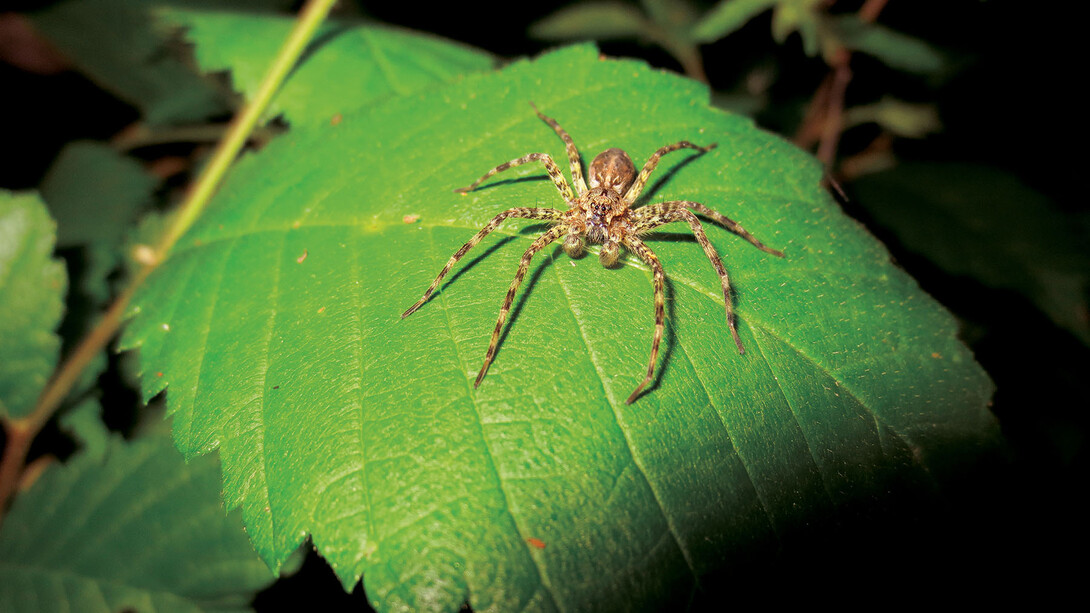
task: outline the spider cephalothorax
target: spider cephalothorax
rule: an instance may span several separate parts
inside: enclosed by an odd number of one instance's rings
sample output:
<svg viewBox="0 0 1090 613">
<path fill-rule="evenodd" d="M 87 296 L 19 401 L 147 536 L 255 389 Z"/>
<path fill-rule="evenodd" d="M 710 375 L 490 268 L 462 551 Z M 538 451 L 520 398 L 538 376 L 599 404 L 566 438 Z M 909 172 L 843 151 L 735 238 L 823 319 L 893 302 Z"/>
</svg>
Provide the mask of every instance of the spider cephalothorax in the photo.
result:
<svg viewBox="0 0 1090 613">
<path fill-rule="evenodd" d="M 736 329 L 728 275 L 715 249 L 710 243 L 694 211 L 718 223 L 767 253 L 783 257 L 783 253 L 765 246 L 737 223 L 699 203 L 687 201 L 671 201 L 631 209 L 663 154 L 685 148 L 707 153 L 717 145 L 703 147 L 684 141 L 662 147 L 652 155 L 638 174 L 629 156 L 620 148 L 611 148 L 596 156 L 589 167 L 589 187 L 583 176 L 580 154 L 569 135 L 552 119 L 539 112 L 535 107 L 538 117 L 548 124 L 564 142 L 571 169 L 573 190 L 552 158 L 546 153 L 533 153 L 497 166 L 467 187 L 455 190 L 464 195 L 492 176 L 509 168 L 531 162 L 541 162 L 568 206 L 564 211 L 551 208 L 513 208 L 500 213 L 453 255 L 420 300 L 403 313 L 402 318 L 412 314 L 425 303 L 458 260 L 504 220 L 510 217 L 550 221 L 553 225 L 533 242 L 524 254 L 500 310 L 483 365 L 475 381 L 475 388 L 482 381 L 495 354 L 502 329 L 515 295 L 536 253 L 563 235 L 565 252 L 574 257 L 582 255 L 587 241 L 602 245 L 599 258 L 604 267 L 615 265 L 622 246 L 641 258 L 652 269 L 655 303 L 655 326 L 650 360 L 645 378 L 625 402 L 632 403 L 652 379 L 664 325 L 664 273 L 660 262 L 639 236 L 667 223 L 685 220 L 720 277 L 728 325 L 739 352 L 745 351 Z"/>
</svg>

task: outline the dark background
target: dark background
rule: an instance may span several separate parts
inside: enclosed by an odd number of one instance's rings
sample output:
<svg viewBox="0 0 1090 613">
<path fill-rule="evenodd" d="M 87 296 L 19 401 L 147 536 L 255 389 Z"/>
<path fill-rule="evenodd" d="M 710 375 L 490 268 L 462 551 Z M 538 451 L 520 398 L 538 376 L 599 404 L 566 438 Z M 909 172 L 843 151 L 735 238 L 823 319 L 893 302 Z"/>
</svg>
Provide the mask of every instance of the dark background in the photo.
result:
<svg viewBox="0 0 1090 613">
<path fill-rule="evenodd" d="M 1048 318 L 1023 291 L 993 288 L 972 277 L 951 274 L 922 254 L 905 247 L 894 230 L 877 223 L 849 180 L 844 207 L 887 245 L 896 261 L 961 320 L 963 337 L 998 386 L 992 406 L 1007 443 L 1002 453 L 967 465 L 961 481 L 945 484 L 939 501 L 922 506 L 906 502 L 896 513 L 859 511 L 851 521 L 836 522 L 773 553 L 773 561 L 722 579 L 738 587 L 725 590 L 743 603 L 869 602 L 874 606 L 914 602 L 1001 602 L 1016 594 L 1033 596 L 1043 605 L 1071 590 L 1085 574 L 1077 561 L 1086 548 L 1085 512 L 1077 511 L 1086 480 L 1090 355 L 1087 345 Z M 853 59 L 854 78 L 847 92 L 847 106 L 872 101 L 885 93 L 938 106 L 944 131 L 919 140 L 896 139 L 892 151 L 901 162 L 975 162 L 1003 172 L 1051 200 L 1053 210 L 1038 214 L 1057 215 L 1074 227 L 1090 228 L 1090 207 L 1078 188 L 1086 155 L 1075 152 L 1085 130 L 1084 97 L 1075 87 L 1083 78 L 1078 20 L 1067 15 L 1066 4 L 988 0 L 890 0 L 878 22 L 932 43 L 950 54 L 957 69 L 941 83 L 926 83 L 863 58 Z M 15 64 L 10 55 L 0 57 L 0 125 L 5 151 L 0 170 L 0 189 L 35 188 L 64 142 L 85 138 L 106 140 L 139 118 L 139 113 L 64 64 L 45 70 Z M 757 117 L 758 123 L 791 138 L 805 104 L 828 70 L 820 58 L 806 58 L 796 35 L 780 46 L 772 41 L 767 13 L 726 39 L 701 48 L 712 89 L 734 91 L 756 65 L 776 67 L 768 105 Z M 550 3 L 388 3 L 341 6 L 341 13 L 428 32 L 482 48 L 505 59 L 534 55 L 556 44 L 529 38 L 527 28 L 558 8 Z M 317 594 L 332 597 L 329 606 L 366 607 L 361 592 L 341 598 L 340 585 L 313 553 L 301 571 L 258 596 L 258 608 L 272 610 L 310 603 Z M 137 398 L 116 371 L 103 375 L 104 405 L 120 407 L 112 419 L 121 430 L 137 409 Z M 680 66 L 658 47 L 622 41 L 599 44 L 605 54 L 642 58 L 655 66 L 680 72 Z M 858 128 L 845 132 L 840 149 L 842 156 L 860 152 L 876 137 L 874 129 Z M 194 149 L 193 144 L 137 151 L 148 162 Z M 24 1 L 0 10 L 27 11 L 50 3 Z M 851 12 L 862 3 L 842 0 L 836 9 Z M 184 171 L 169 180 L 182 185 L 188 176 Z M 55 437 L 39 445 L 63 445 Z"/>
</svg>

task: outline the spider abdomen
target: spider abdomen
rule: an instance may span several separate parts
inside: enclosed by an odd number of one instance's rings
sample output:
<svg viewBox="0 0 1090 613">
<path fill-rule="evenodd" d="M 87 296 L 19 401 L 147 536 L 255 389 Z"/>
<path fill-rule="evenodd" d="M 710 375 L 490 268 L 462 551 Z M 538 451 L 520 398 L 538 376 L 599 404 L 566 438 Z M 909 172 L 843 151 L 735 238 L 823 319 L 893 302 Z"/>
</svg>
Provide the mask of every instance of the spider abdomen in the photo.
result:
<svg viewBox="0 0 1090 613">
<path fill-rule="evenodd" d="M 624 192 L 632 183 L 636 176 L 635 166 L 626 152 L 619 148 L 610 148 L 596 156 L 589 167 L 589 183 L 591 188 L 606 187 L 611 187 L 618 192 Z"/>
</svg>

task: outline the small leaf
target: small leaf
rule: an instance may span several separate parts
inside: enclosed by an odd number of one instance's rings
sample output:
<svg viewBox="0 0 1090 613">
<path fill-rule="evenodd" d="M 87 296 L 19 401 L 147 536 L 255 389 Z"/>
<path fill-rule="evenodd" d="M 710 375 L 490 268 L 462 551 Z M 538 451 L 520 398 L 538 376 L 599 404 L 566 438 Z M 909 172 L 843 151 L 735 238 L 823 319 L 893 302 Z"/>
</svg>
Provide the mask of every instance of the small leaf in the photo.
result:
<svg viewBox="0 0 1090 613">
<path fill-rule="evenodd" d="M 822 168 L 806 154 L 741 118 L 709 107 L 706 88 L 637 62 L 602 60 L 593 46 L 577 46 L 351 113 L 340 125 L 304 125 L 241 160 L 206 212 L 142 289 L 121 345 L 139 349 L 146 397 L 166 389 L 176 443 L 189 457 L 219 448 L 228 506 L 240 506 L 255 547 L 274 568 L 309 535 L 347 587 L 362 575 L 372 604 L 380 610 L 457 610 L 465 600 L 476 610 L 547 608 L 647 610 L 687 601 L 701 577 L 822 519 L 849 501 L 881 497 L 891 487 L 928 490 L 967 456 L 995 441 L 995 423 L 985 407 L 993 386 L 955 336 L 956 322 L 895 265 L 881 245 L 841 212 L 820 185 Z M 507 222 L 467 257 L 419 313 L 400 319 L 455 250 L 497 213 L 514 206 L 564 206 L 540 166 L 520 166 L 465 196 L 452 192 L 501 162 L 538 150 L 564 161 L 564 144 L 529 108 L 530 99 L 567 129 L 587 157 L 615 145 L 642 161 L 663 145 L 683 140 L 720 145 L 706 155 L 674 154 L 664 159 L 643 202 L 690 198 L 722 210 L 787 257 L 776 259 L 709 222 L 708 237 L 728 261 L 746 354 L 740 356 L 727 330 L 719 281 L 702 249 L 678 227 L 651 240 L 670 277 L 668 337 L 655 385 L 633 405 L 623 404 L 646 370 L 654 317 L 650 272 L 632 257 L 614 271 L 550 248 L 535 259 L 492 368 L 478 390 L 472 387 L 502 299 L 522 253 L 542 228 L 537 222 Z"/>
<path fill-rule="evenodd" d="M 619 2 L 586 2 L 563 8 L 533 24 L 529 30 L 530 36 L 541 39 L 552 40 L 602 40 L 632 38 L 650 38 L 652 25 L 644 14 L 634 6 Z"/>
<path fill-rule="evenodd" d="M 884 97 L 879 101 L 872 104 L 853 107 L 847 110 L 844 115 L 844 124 L 846 128 L 872 122 L 877 124 L 886 130 L 896 135 L 911 138 L 922 138 L 929 134 L 941 131 L 942 127 L 936 107 L 930 104 L 915 104 L 889 97 Z"/>
<path fill-rule="evenodd" d="M 117 438 L 108 441 L 104 458 L 82 452 L 65 465 L 50 467 L 29 490 L 18 496 L 5 519 L 0 538 L 0 611 L 212 611 L 245 610 L 254 593 L 272 581 L 269 571 L 255 555 L 239 523 L 238 513 L 226 517 L 219 497 L 220 477 L 214 456 L 187 463 L 172 450 L 169 438 L 162 434 L 127 443 Z"/>
<path fill-rule="evenodd" d="M 473 72 L 491 68 L 495 60 L 485 52 L 432 36 L 386 27 L 331 22 L 324 25 L 302 62 L 306 69 L 300 70 L 279 91 L 268 112 L 269 117 L 284 113 L 288 121 L 329 121 L 336 116 L 392 96 L 403 95 Z M 295 22 L 289 18 L 249 14 L 162 8 L 157 14 L 162 22 L 186 28 L 186 37 L 197 45 L 197 58 L 202 70 L 212 72 L 230 69 L 235 87 L 249 98 L 255 93 L 270 63 Z"/>
<path fill-rule="evenodd" d="M 912 37 L 877 24 L 861 22 L 856 16 L 844 16 L 831 21 L 838 38 L 843 45 L 849 49 L 871 55 L 892 68 L 914 73 L 929 74 L 940 71 L 945 65 L 943 55 L 925 41 Z"/>
<path fill-rule="evenodd" d="M 0 190 L 0 317 L 0 358 L 4 362 L 0 372 L 0 416 L 12 418 L 22 417 L 28 414 L 56 364 L 60 342 L 54 331 L 60 320 L 67 280 L 63 264 L 52 258 L 56 227 L 37 195 L 17 194 Z"/>
<path fill-rule="evenodd" d="M 725 37 L 739 29 L 752 18 L 777 4 L 779 0 L 721 0 L 717 5 L 697 22 L 692 31 L 692 35 L 696 42 L 708 43 Z"/>
<path fill-rule="evenodd" d="M 76 406 L 62 414 L 59 418 L 60 425 L 67 432 L 79 443 L 81 451 L 86 457 L 101 460 L 106 456 L 110 441 L 110 433 L 101 419 L 101 406 L 97 398 L 88 398 L 83 400 Z"/>
<path fill-rule="evenodd" d="M 73 279 L 74 287 L 99 305 L 105 304 L 111 293 L 105 278 L 118 267 L 121 256 L 120 247 L 125 231 L 137 217 L 139 210 L 148 204 L 159 182 L 135 160 L 123 155 L 104 143 L 85 141 L 76 141 L 65 146 L 47 173 L 40 187 L 42 197 L 59 224 L 58 243 L 59 247 L 82 247 L 83 264 L 80 275 Z"/>
<path fill-rule="evenodd" d="M 42 181 L 41 193 L 54 217 L 59 221 L 58 246 L 67 247 L 98 243 L 114 247 L 119 244 L 126 228 L 135 220 L 139 208 L 148 203 L 158 183 L 136 160 L 122 155 L 106 144 L 92 141 L 76 141 L 64 146 Z"/>
<path fill-rule="evenodd" d="M 1033 302 L 1054 321 L 1090 345 L 1090 262 L 1085 248 L 1090 238 L 1070 217 L 1058 210 L 1055 204 L 1008 173 L 972 163 L 905 163 L 892 170 L 863 177 L 852 185 L 860 201 L 878 223 L 892 230 L 908 249 L 920 253 L 949 273 L 970 276 L 989 286 L 1014 289 Z"/>
<path fill-rule="evenodd" d="M 821 34 L 823 30 L 821 22 L 824 17 L 820 13 L 823 0 L 779 0 L 773 13 L 772 30 L 773 39 L 779 44 L 783 44 L 789 35 L 797 31 L 802 40 L 804 52 L 807 56 L 815 56 L 821 48 Z"/>
</svg>

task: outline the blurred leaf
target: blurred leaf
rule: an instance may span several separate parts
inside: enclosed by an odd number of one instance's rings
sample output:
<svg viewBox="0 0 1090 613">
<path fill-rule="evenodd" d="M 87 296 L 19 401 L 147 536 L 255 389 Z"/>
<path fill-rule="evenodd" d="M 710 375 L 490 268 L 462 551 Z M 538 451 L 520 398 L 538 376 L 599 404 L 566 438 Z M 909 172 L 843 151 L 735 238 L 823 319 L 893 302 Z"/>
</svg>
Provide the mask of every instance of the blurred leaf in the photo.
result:
<svg viewBox="0 0 1090 613">
<path fill-rule="evenodd" d="M 371 603 L 380 610 L 492 610 L 547 608 L 648 610 L 687 600 L 699 577 L 781 546 L 784 539 L 860 500 L 882 500 L 886 490 L 925 491 L 994 440 L 995 424 L 985 407 L 993 386 L 956 337 L 954 320 L 895 265 L 881 245 L 841 212 L 819 185 L 823 170 L 813 159 L 747 120 L 710 108 L 705 87 L 630 61 L 603 61 L 592 46 L 578 46 L 347 114 L 341 124 L 308 123 L 241 160 L 207 211 L 136 297 L 122 346 L 139 349 L 147 398 L 166 388 L 176 444 L 190 457 L 219 448 L 228 505 L 242 508 L 248 532 L 261 555 L 275 568 L 308 534 L 347 587 L 363 575 Z M 709 222 L 709 239 L 727 256 L 746 355 L 739 355 L 725 326 L 720 282 L 700 247 L 679 227 L 652 240 L 670 279 L 668 338 L 655 385 L 632 406 L 623 403 L 646 369 L 653 319 L 650 272 L 631 256 L 616 270 L 601 269 L 595 258 L 572 260 L 549 247 L 535 261 L 490 374 L 476 391 L 472 384 L 515 264 L 542 224 L 512 220 L 478 246 L 418 314 L 399 320 L 454 251 L 500 210 L 563 204 L 540 167 L 520 167 L 464 197 L 452 192 L 500 162 L 537 150 L 564 160 L 564 145 L 527 105 L 530 99 L 561 123 L 589 156 L 609 146 L 623 147 L 638 160 L 681 138 L 720 146 L 704 156 L 676 154 L 663 161 L 643 202 L 688 198 L 722 209 L 788 257 L 773 258 Z"/>
<path fill-rule="evenodd" d="M 80 446 L 80 453 L 85 457 L 97 461 L 101 461 L 105 458 L 110 442 L 110 433 L 103 422 L 101 415 L 101 406 L 97 398 L 86 398 L 73 408 L 62 414 L 59 419 L 61 427 L 75 439 Z"/>
<path fill-rule="evenodd" d="M 245 610 L 253 595 L 274 579 L 248 543 L 237 513 L 226 516 L 219 496 L 220 474 L 214 456 L 186 462 L 172 450 L 169 438 L 163 434 L 128 443 L 113 437 L 106 444 L 104 457 L 82 452 L 65 465 L 50 467 L 29 490 L 17 497 L 0 530 L 0 608 L 4 611 L 218 611 Z"/>
<path fill-rule="evenodd" d="M 54 44 L 84 73 L 101 87 L 136 107 L 148 123 L 161 124 L 203 120 L 210 116 L 225 112 L 228 107 L 216 90 L 167 51 L 166 41 L 156 34 L 148 14 L 148 7 L 153 3 L 142 0 L 67 0 L 30 15 L 35 27 Z"/>
<path fill-rule="evenodd" d="M 52 258 L 56 226 L 38 197 L 33 194 L 14 194 L 0 189 L 0 318 L 0 359 L 3 363 L 0 373 L 0 416 L 11 418 L 22 417 L 30 413 L 39 394 L 53 370 L 58 356 L 60 341 L 54 332 L 61 318 L 67 281 L 63 264 Z"/>
<path fill-rule="evenodd" d="M 75 287 L 98 306 L 105 304 L 111 295 L 106 279 L 119 265 L 122 236 L 137 217 L 140 208 L 149 204 L 159 182 L 135 160 L 123 155 L 104 143 L 85 141 L 76 141 L 65 146 L 47 173 L 41 185 L 41 194 L 58 223 L 58 246 L 63 247 L 83 247 L 81 274 L 72 280 Z"/>
<path fill-rule="evenodd" d="M 942 127 L 936 107 L 930 104 L 915 104 L 889 97 L 883 97 L 878 103 L 849 108 L 844 115 L 844 126 L 848 128 L 866 123 L 876 123 L 884 129 L 896 135 L 909 138 L 922 138 L 928 134 L 942 131 Z"/>
<path fill-rule="evenodd" d="M 681 35 L 686 38 L 697 16 L 697 10 L 689 0 L 641 0 L 640 4 L 653 22 L 677 35 Z"/>
<path fill-rule="evenodd" d="M 910 163 L 893 170 L 864 177 L 852 184 L 860 202 L 880 224 L 890 229 L 907 248 L 920 254 L 954 275 L 968 275 L 989 286 L 1014 289 L 1029 299 L 1059 325 L 1071 331 L 1085 343 L 1090 343 L 1090 260 L 1086 246 L 1090 238 L 1048 199 L 1000 169 L 964 163 Z"/>
<path fill-rule="evenodd" d="M 619 2 L 586 2 L 565 7 L 533 24 L 528 32 L 532 37 L 549 40 L 578 40 L 582 39 L 601 40 L 632 38 L 647 39 L 652 37 L 651 32 L 653 25 L 641 10 L 632 5 Z"/>
<path fill-rule="evenodd" d="M 721 0 L 716 6 L 699 20 L 692 31 L 692 36 L 696 42 L 708 43 L 725 37 L 737 30 L 754 17 L 777 4 L 780 0 Z"/>
<path fill-rule="evenodd" d="M 715 106 L 733 113 L 752 117 L 767 107 L 768 99 L 766 95 L 757 95 L 740 92 L 712 92 L 712 101 Z"/>
<path fill-rule="evenodd" d="M 877 24 L 864 23 L 854 16 L 847 16 L 834 19 L 831 23 L 842 44 L 849 49 L 871 55 L 892 68 L 912 73 L 929 74 L 940 71 L 946 65 L 942 54 L 925 41 L 912 37 Z"/>
<path fill-rule="evenodd" d="M 140 207 L 149 203 L 152 193 L 157 188 L 158 180 L 146 172 L 139 162 L 121 154 L 105 143 L 86 141 L 75 141 L 63 147 L 41 184 L 41 194 L 59 225 L 57 242 L 61 248 L 96 243 L 116 247 L 125 231 L 136 218 Z"/>
<path fill-rule="evenodd" d="M 779 0 L 773 12 L 772 29 L 773 39 L 779 44 L 783 44 L 789 35 L 797 31 L 801 37 L 804 51 L 807 56 L 816 56 L 821 47 L 821 39 L 819 35 L 822 31 L 821 20 L 823 19 L 822 10 L 823 0 Z"/>
<path fill-rule="evenodd" d="M 405 95 L 474 72 L 491 68 L 496 60 L 485 52 L 435 37 L 386 27 L 331 22 L 324 26 L 293 77 L 279 91 L 268 112 L 269 117 L 284 113 L 292 123 L 302 120 L 328 122 L 334 117 L 392 96 Z M 250 14 L 167 9 L 157 13 L 161 21 L 186 28 L 186 38 L 197 45 L 196 56 L 202 70 L 209 72 L 230 70 L 236 88 L 249 98 L 255 93 L 274 56 L 293 26 L 293 19 Z"/>
</svg>

